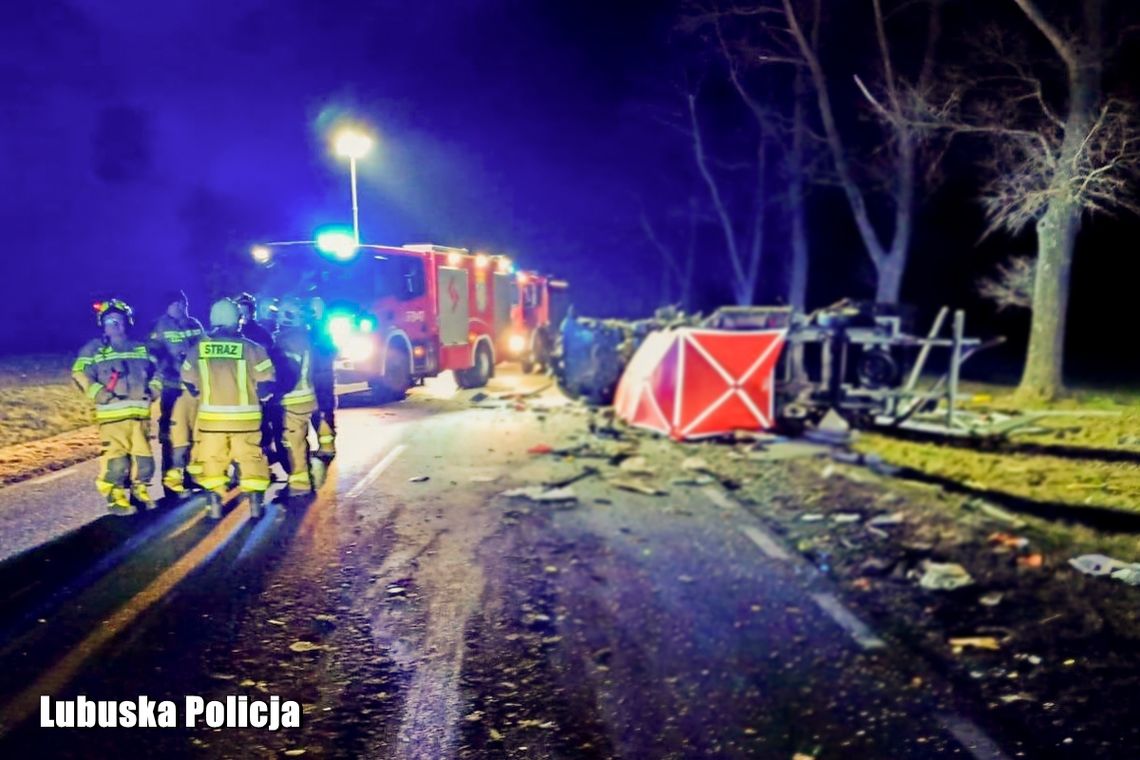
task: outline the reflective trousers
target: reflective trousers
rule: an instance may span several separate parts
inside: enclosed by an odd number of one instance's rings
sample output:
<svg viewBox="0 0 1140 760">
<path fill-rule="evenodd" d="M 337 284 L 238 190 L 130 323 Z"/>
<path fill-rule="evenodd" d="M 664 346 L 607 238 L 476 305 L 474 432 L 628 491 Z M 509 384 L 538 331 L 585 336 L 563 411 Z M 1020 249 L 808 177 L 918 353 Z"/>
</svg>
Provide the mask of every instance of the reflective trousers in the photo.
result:
<svg viewBox="0 0 1140 760">
<path fill-rule="evenodd" d="M 283 445 L 287 454 L 284 465 L 288 474 L 288 485 L 291 493 L 312 491 L 312 482 L 309 464 L 309 446 L 308 435 L 310 423 L 310 410 L 295 411 L 285 406 Z"/>
<path fill-rule="evenodd" d="M 164 476 L 163 480 L 168 486 L 180 487 L 184 479 L 183 475 L 190 462 L 190 454 L 193 441 L 193 433 L 198 404 L 198 399 L 182 388 L 164 388 L 161 396 L 158 434 L 161 448 Z"/>
<path fill-rule="evenodd" d="M 107 497 L 115 487 L 126 487 L 128 483 L 145 484 L 151 480 L 155 470 L 153 454 L 149 439 L 150 421 L 142 419 L 128 419 L 100 424 L 99 429 L 102 448 L 99 473 L 96 480 L 96 486 L 100 494 Z M 134 471 L 132 476 L 132 459 Z"/>
<path fill-rule="evenodd" d="M 241 432 L 219 432 L 199 431 L 195 447 L 195 469 L 200 468 L 200 474 L 195 475 L 198 484 L 208 490 L 222 491 L 229 482 L 227 471 L 230 464 L 235 464 L 239 479 L 239 489 L 245 492 L 264 492 L 270 483 L 268 462 L 261 446 L 261 431 Z"/>
</svg>

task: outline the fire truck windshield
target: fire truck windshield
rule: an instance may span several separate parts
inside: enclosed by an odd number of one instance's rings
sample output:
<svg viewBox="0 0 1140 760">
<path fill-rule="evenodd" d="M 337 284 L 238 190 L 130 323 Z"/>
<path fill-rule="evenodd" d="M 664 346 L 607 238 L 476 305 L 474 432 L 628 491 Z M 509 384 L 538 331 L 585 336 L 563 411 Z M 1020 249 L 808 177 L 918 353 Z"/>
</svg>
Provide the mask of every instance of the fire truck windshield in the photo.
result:
<svg viewBox="0 0 1140 760">
<path fill-rule="evenodd" d="M 377 257 L 359 260 L 347 265 L 330 264 L 323 266 L 317 275 L 318 287 L 328 299 L 365 304 L 378 299 L 393 298 L 401 301 L 410 300 L 424 294 L 426 287 L 423 262 L 417 258 L 401 256 Z"/>
</svg>

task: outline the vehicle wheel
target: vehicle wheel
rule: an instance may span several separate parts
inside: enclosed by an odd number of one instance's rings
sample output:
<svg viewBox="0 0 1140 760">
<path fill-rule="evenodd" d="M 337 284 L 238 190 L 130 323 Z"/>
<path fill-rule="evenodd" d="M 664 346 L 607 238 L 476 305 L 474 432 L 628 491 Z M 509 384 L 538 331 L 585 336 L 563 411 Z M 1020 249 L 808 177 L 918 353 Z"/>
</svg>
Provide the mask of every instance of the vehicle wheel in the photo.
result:
<svg viewBox="0 0 1140 760">
<path fill-rule="evenodd" d="M 411 371 L 409 357 L 403 349 L 397 348 L 392 348 L 386 362 L 384 375 L 370 383 L 374 403 L 381 404 L 403 400 L 406 396 L 408 390 L 412 383 Z"/>
<path fill-rule="evenodd" d="M 477 388 L 485 386 L 493 373 L 493 360 L 490 350 L 485 343 L 480 343 L 476 350 L 474 367 L 464 370 L 455 370 L 456 382 L 460 387 L 466 389 Z"/>
</svg>

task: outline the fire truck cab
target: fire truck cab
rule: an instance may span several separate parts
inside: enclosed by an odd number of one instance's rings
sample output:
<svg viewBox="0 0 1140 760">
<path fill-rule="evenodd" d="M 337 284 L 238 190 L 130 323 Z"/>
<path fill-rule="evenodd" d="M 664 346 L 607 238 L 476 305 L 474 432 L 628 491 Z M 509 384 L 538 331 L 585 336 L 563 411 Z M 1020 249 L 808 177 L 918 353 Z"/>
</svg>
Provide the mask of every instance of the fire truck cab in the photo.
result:
<svg viewBox="0 0 1140 760">
<path fill-rule="evenodd" d="M 556 343 L 557 330 L 568 309 L 568 283 L 533 271 L 521 271 L 516 274 L 517 298 L 511 309 L 511 330 L 506 349 L 506 355 L 519 361 L 523 372 L 529 373 L 536 368 L 543 369 L 547 368 Z"/>
<path fill-rule="evenodd" d="M 516 281 L 509 259 L 431 244 L 418 244 L 399 247 L 351 243 L 330 257 L 318 244 L 318 253 L 309 246 L 288 256 L 266 256 L 266 265 L 277 268 L 277 292 L 300 292 L 318 296 L 324 303 L 321 325 L 337 349 L 335 364 L 337 384 L 346 390 L 370 390 L 378 401 L 402 398 L 413 383 L 451 369 L 461 388 L 482 387 L 492 375 L 510 335 Z"/>
</svg>

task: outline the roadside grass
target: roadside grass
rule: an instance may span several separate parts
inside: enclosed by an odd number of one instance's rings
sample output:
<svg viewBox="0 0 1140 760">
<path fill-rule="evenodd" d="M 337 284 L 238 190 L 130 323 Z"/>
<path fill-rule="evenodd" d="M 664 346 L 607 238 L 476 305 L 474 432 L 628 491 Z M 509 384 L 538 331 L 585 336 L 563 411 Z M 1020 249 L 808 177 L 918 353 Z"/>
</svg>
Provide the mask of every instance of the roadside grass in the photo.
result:
<svg viewBox="0 0 1140 760">
<path fill-rule="evenodd" d="M 1055 416 L 1044 416 L 1008 434 L 1009 443 L 1037 446 L 1039 451 L 1028 453 L 983 451 L 934 443 L 906 441 L 875 433 L 862 434 L 854 447 L 862 452 L 879 454 L 885 461 L 956 481 L 973 488 L 1002 492 L 1043 502 L 1062 503 L 1076 507 L 1093 505 L 1140 513 L 1140 463 L 1120 462 L 1048 454 L 1048 446 L 1140 452 L 1140 388 L 1106 387 L 1077 387 L 1065 398 L 1049 404 L 1025 404 L 1013 397 L 1013 386 L 968 382 L 963 383 L 963 410 L 982 413 L 997 412 L 1030 414 L 1035 411 L 1064 412 Z"/>
<path fill-rule="evenodd" d="M 71 358 L 64 355 L 35 355 L 0 358 L 0 448 L 11 446 L 47 438 L 93 424 L 92 404 L 76 388 L 69 377 Z"/>
</svg>

